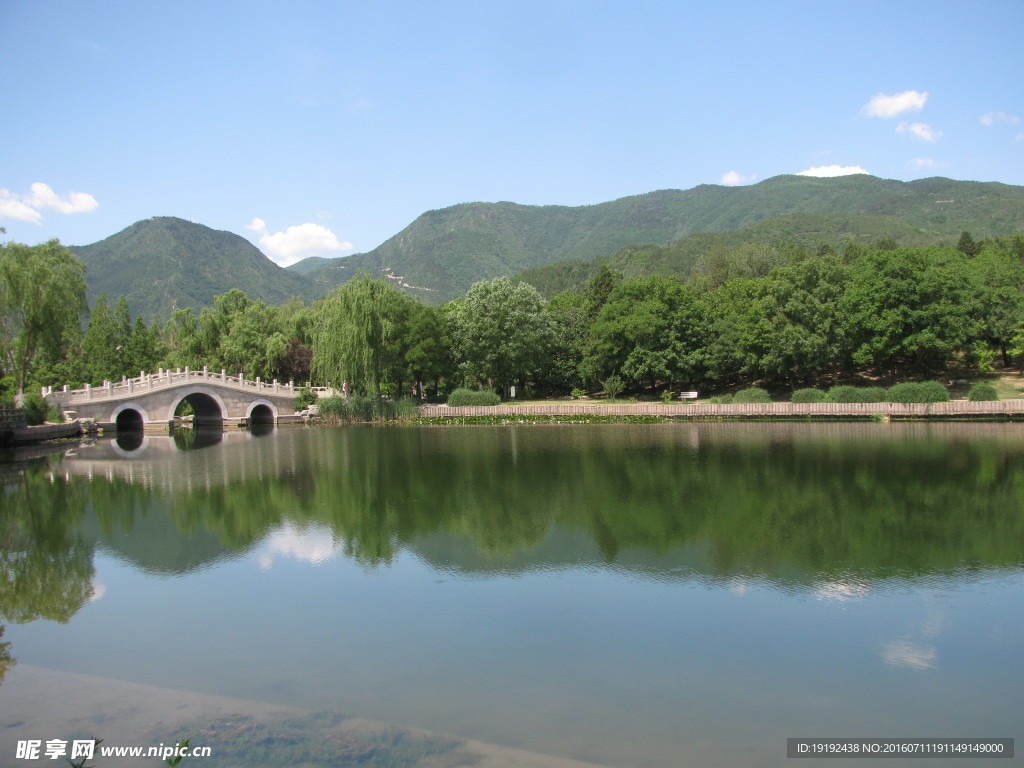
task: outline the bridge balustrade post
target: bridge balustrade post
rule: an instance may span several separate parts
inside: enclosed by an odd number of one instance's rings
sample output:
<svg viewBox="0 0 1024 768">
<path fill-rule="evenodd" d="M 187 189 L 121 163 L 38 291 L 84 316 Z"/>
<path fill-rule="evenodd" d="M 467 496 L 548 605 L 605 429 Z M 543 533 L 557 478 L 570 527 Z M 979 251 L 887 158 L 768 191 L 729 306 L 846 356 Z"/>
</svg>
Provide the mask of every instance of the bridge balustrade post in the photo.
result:
<svg viewBox="0 0 1024 768">
<path fill-rule="evenodd" d="M 226 382 L 227 384 L 226 369 L 222 369 L 221 372 L 221 377 L 225 384 Z"/>
<path fill-rule="evenodd" d="M 109 397 L 112 396 L 112 384 L 109 380 L 105 382 L 106 395 Z"/>
<path fill-rule="evenodd" d="M 185 369 L 185 376 L 186 382 L 189 378 L 190 370 L 188 366 L 186 366 Z"/>
<path fill-rule="evenodd" d="M 244 373 L 240 371 L 239 376 L 239 385 L 244 388 Z"/>
<path fill-rule="evenodd" d="M 153 385 L 152 381 L 153 377 L 152 374 L 147 374 L 146 380 L 146 384 L 148 389 L 152 389 Z"/>
<path fill-rule="evenodd" d="M 207 367 L 205 364 L 203 367 L 203 377 L 204 379 L 208 379 L 208 372 Z"/>
<path fill-rule="evenodd" d="M 273 385 L 275 393 L 279 393 L 279 385 L 277 379 L 273 379 Z"/>
<path fill-rule="evenodd" d="M 134 392 L 134 381 L 130 378 L 127 383 L 128 393 L 130 394 Z"/>
<path fill-rule="evenodd" d="M 261 390 L 261 381 L 260 377 L 256 377 L 255 382 L 255 386 L 257 390 Z"/>
<path fill-rule="evenodd" d="M 294 381 L 290 380 L 288 384 L 289 391 L 290 393 L 294 393 Z"/>
<path fill-rule="evenodd" d="M 92 397 L 91 388 L 89 383 L 84 383 L 84 387 L 86 394 L 87 399 L 92 399 Z"/>
</svg>

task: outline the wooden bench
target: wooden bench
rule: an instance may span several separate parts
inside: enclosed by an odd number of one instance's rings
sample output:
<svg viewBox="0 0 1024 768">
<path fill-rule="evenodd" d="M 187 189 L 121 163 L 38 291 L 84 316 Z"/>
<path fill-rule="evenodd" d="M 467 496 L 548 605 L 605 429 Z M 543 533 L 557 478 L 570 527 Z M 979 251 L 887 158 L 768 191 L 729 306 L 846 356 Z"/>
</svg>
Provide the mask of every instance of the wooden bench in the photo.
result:
<svg viewBox="0 0 1024 768">
<path fill-rule="evenodd" d="M 679 393 L 679 399 L 684 400 L 696 400 L 699 396 L 699 391 L 684 391 Z"/>
</svg>

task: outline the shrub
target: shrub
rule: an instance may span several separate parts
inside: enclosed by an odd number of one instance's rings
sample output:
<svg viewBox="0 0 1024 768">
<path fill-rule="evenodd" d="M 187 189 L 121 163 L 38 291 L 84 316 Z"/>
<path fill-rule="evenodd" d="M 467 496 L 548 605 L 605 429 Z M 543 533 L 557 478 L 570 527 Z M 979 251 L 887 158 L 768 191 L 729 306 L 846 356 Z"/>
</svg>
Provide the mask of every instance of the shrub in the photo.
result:
<svg viewBox="0 0 1024 768">
<path fill-rule="evenodd" d="M 500 397 L 492 391 L 485 390 L 456 389 L 450 395 L 446 404 L 452 407 L 475 406 L 492 406 L 500 404 Z"/>
<path fill-rule="evenodd" d="M 821 403 L 825 401 L 826 393 L 822 390 L 815 388 L 805 388 L 794 391 L 791 397 L 791 403 Z"/>
<path fill-rule="evenodd" d="M 829 389 L 825 396 L 824 402 L 833 403 L 873 403 L 886 401 L 886 389 L 879 387 L 857 387 L 846 385 L 838 385 Z"/>
<path fill-rule="evenodd" d="M 36 393 L 25 394 L 23 407 L 25 411 L 27 425 L 39 425 L 45 422 L 50 412 L 50 405 L 40 394 Z"/>
<path fill-rule="evenodd" d="M 752 388 L 742 389 L 735 393 L 732 402 L 737 404 L 756 403 L 768 403 L 772 402 L 771 398 L 765 389 L 754 387 Z"/>
<path fill-rule="evenodd" d="M 418 402 L 413 397 L 404 397 L 397 401 L 385 399 L 375 399 L 354 395 L 347 398 L 335 397 L 320 398 L 317 402 L 318 417 L 328 421 L 360 422 L 381 421 L 390 421 L 403 418 L 411 418 L 418 415 Z"/>
<path fill-rule="evenodd" d="M 944 402 L 950 400 L 946 389 L 941 383 L 934 381 L 929 382 L 906 382 L 894 385 L 887 390 L 887 401 L 895 403 L 919 403 Z"/>
<path fill-rule="evenodd" d="M 315 392 L 311 389 L 305 386 L 294 399 L 294 404 L 295 410 L 301 410 L 307 406 L 312 405 L 317 403 L 318 398 Z"/>
<path fill-rule="evenodd" d="M 708 400 L 709 404 L 732 404 L 734 399 L 732 394 L 726 394 L 725 395 L 713 396 Z"/>
<path fill-rule="evenodd" d="M 14 397 L 16 389 L 14 376 L 0 379 L 0 407 L 14 407 Z"/>
<path fill-rule="evenodd" d="M 613 374 L 601 382 L 602 387 L 606 392 L 609 399 L 614 399 L 624 390 L 624 384 L 618 375 Z"/>
<path fill-rule="evenodd" d="M 863 387 L 858 388 L 861 398 L 860 402 L 871 403 L 876 403 L 887 402 L 887 389 L 883 387 Z"/>
<path fill-rule="evenodd" d="M 999 399 L 995 386 L 987 382 L 978 382 L 971 387 L 968 393 L 967 397 L 969 401 L 995 401 Z"/>
<path fill-rule="evenodd" d="M 861 402 L 859 398 L 858 388 L 846 385 L 838 385 L 830 388 L 827 392 L 825 398 L 825 402 L 832 403 L 852 403 Z"/>
</svg>

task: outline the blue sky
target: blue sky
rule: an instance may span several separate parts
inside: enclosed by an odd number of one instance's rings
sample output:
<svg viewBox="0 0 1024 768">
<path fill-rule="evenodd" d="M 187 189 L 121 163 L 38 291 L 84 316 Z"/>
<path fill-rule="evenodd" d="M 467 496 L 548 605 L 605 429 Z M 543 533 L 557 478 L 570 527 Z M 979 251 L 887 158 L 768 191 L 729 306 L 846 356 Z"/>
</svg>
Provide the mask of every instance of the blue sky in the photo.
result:
<svg viewBox="0 0 1024 768">
<path fill-rule="evenodd" d="M 1024 185 L 1024 2 L 1013 0 L 902 2 L 611 2 L 568 0 L 505 2 L 276 2 L 213 0 L 153 3 L 134 0 L 0 0 L 0 66 L 4 75 L 0 129 L 0 221 L 9 239 L 33 243 L 56 237 L 69 246 L 95 242 L 149 216 L 175 215 L 246 237 L 281 264 L 311 255 L 335 256 L 370 250 L 428 210 L 471 201 L 585 205 L 664 188 L 754 183 L 776 175 L 832 167 L 903 180 L 936 176 Z"/>
</svg>

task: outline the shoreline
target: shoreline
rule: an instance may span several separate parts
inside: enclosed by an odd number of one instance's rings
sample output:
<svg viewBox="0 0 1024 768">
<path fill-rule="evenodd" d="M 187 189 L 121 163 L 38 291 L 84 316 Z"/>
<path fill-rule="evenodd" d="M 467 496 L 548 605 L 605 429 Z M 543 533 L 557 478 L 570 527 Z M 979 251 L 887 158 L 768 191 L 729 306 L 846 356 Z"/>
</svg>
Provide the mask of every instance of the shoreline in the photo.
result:
<svg viewBox="0 0 1024 768">
<path fill-rule="evenodd" d="M 569 402 L 546 404 L 448 407 L 444 405 L 421 405 L 415 422 L 441 424 L 455 420 L 461 423 L 503 423 L 517 420 L 521 422 L 564 420 L 575 424 L 595 421 L 750 420 L 857 421 L 918 420 L 1010 421 L 1024 418 L 1024 400 L 981 401 L 977 402 L 956 400 L 936 403 L 849 403 L 679 404 L 645 403 L 614 404 Z M 465 421 L 482 417 L 484 421 Z"/>
</svg>

